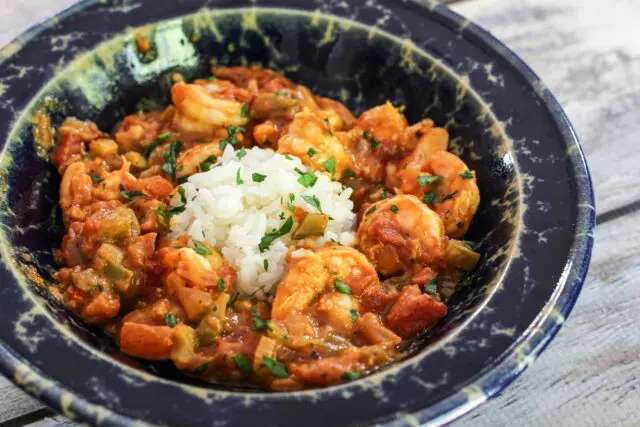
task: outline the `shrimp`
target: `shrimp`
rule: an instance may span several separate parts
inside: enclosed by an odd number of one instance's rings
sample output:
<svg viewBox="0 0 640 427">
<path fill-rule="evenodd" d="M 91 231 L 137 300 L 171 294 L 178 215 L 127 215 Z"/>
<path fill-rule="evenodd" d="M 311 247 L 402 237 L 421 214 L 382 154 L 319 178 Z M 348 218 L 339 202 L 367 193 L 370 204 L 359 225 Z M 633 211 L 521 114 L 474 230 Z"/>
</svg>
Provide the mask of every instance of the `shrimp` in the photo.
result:
<svg viewBox="0 0 640 427">
<path fill-rule="evenodd" d="M 187 286 L 204 289 L 215 288 L 231 293 L 235 271 L 231 272 L 231 268 L 227 266 L 221 254 L 213 249 L 209 248 L 209 255 L 200 255 L 193 249 L 186 247 L 177 248 L 175 247 L 170 247 L 160 250 L 160 256 L 164 268 L 170 272 L 166 276 L 166 284 L 168 288 L 172 288 L 176 286 Z M 218 283 L 220 278 L 224 282 Z"/>
<path fill-rule="evenodd" d="M 426 135 L 426 139 L 421 141 L 412 154 L 400 163 L 399 171 L 394 174 L 388 170 L 387 181 L 392 180 L 395 187 L 404 193 L 422 197 L 425 202 L 440 215 L 444 224 L 446 236 L 453 238 L 461 238 L 467 231 L 480 203 L 480 195 L 475 175 L 459 157 L 441 149 L 446 148 L 447 132 L 443 129 L 435 128 Z"/>
<path fill-rule="evenodd" d="M 413 270 L 416 266 L 432 264 L 440 261 L 444 255 L 444 228 L 443 223 L 439 216 L 414 196 L 408 195 L 399 195 L 392 198 L 382 200 L 371 205 L 366 210 L 357 232 L 360 249 L 375 266 L 377 271 L 384 275 L 390 275 L 407 270 Z"/>
<path fill-rule="evenodd" d="M 82 221 L 85 217 L 85 213 L 82 208 L 92 203 L 92 181 L 87 167 L 84 162 L 75 162 L 66 167 L 60 186 L 60 195 L 59 202 L 62 210 L 65 223 L 69 224 L 74 221 Z"/>
<path fill-rule="evenodd" d="M 242 116 L 243 103 L 235 100 L 223 99 L 216 96 L 215 92 L 211 93 L 207 88 L 196 84 L 177 83 L 171 88 L 172 100 L 176 110 L 173 120 L 173 124 L 186 133 L 201 135 L 212 135 L 219 127 L 238 126 L 246 125 L 248 118 Z"/>
<path fill-rule="evenodd" d="M 333 295 L 334 290 L 342 293 L 349 292 L 357 296 L 369 286 L 377 286 L 379 282 L 375 269 L 363 254 L 352 248 L 339 246 L 330 246 L 315 251 L 301 250 L 295 252 L 289 264 L 289 270 L 277 289 L 272 310 L 272 319 L 277 320 L 283 320 L 295 312 L 303 312 L 315 299 L 326 291 L 330 290 L 325 299 L 319 303 L 321 311 L 325 311 L 332 307 L 341 307 L 342 312 L 357 308 L 357 303 L 353 301 L 348 301 Z"/>
<path fill-rule="evenodd" d="M 66 119 L 59 128 L 57 143 L 52 160 L 58 168 L 61 174 L 63 174 L 67 166 L 72 163 L 81 159 L 86 152 L 85 144 L 90 141 L 102 135 L 95 124 L 91 122 L 83 122 L 76 119 Z"/>
<path fill-rule="evenodd" d="M 340 140 L 335 137 L 324 121 L 311 112 L 304 111 L 296 114 L 286 133 L 278 140 L 278 152 L 282 154 L 291 154 L 300 158 L 305 165 L 316 171 L 324 171 L 330 173 L 334 179 L 341 179 L 346 169 L 350 167 L 351 161 Z"/>
<path fill-rule="evenodd" d="M 178 158 L 176 165 L 177 174 L 175 175 L 179 178 L 190 176 L 196 173 L 205 171 L 214 164 L 219 157 L 222 156 L 222 151 L 219 146 L 219 143 L 215 142 L 214 143 L 198 144 L 191 148 L 181 153 Z"/>
</svg>

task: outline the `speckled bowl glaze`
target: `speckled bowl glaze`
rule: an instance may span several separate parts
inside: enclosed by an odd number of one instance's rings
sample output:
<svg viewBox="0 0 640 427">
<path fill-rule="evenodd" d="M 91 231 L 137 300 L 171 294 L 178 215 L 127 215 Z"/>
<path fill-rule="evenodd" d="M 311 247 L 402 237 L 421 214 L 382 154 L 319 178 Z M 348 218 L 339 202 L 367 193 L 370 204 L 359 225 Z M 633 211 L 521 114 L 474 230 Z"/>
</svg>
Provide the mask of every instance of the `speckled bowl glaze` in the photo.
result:
<svg viewBox="0 0 640 427">
<path fill-rule="evenodd" d="M 333 1 L 255 0 L 184 0 L 158 3 L 153 0 L 87 0 L 30 30 L 0 52 L 0 121 L 2 125 L 0 232 L 0 314 L 0 367 L 13 381 L 70 418 L 96 424 L 232 425 L 303 426 L 445 424 L 497 393 L 527 367 L 551 340 L 572 308 L 586 274 L 592 245 L 595 213 L 592 189 L 584 157 L 565 115 L 547 89 L 523 62 L 487 33 L 443 7 L 430 2 L 374 0 Z M 55 126 L 67 115 L 94 120 L 107 131 L 145 95 L 166 101 L 172 71 L 180 71 L 189 77 L 208 74 L 210 60 L 220 64 L 260 63 L 277 69 L 323 95 L 340 99 L 357 112 L 389 99 L 404 106 L 411 123 L 428 116 L 452 134 L 452 150 L 476 170 L 483 202 L 467 239 L 480 242 L 481 262 L 450 302 L 450 313 L 439 325 L 412 345 L 403 360 L 360 380 L 320 390 L 274 394 L 188 379 L 166 364 L 140 363 L 118 353 L 114 343 L 99 331 L 86 326 L 47 296 L 46 286 L 55 268 L 52 254 L 64 232 L 57 205 L 59 176 L 46 159 L 46 148 L 37 144 L 32 129 L 32 116 L 39 111 L 50 115 Z M 149 63 L 139 60 L 131 36 L 139 26 L 150 35 L 158 57 Z"/>
</svg>

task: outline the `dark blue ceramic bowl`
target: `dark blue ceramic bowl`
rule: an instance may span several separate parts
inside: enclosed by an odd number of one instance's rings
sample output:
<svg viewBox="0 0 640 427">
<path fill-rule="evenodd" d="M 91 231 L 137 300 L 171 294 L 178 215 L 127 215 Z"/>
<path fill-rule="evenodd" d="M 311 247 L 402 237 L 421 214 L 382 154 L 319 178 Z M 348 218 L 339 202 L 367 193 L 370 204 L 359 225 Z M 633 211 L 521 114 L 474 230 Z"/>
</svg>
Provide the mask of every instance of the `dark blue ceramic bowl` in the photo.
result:
<svg viewBox="0 0 640 427">
<path fill-rule="evenodd" d="M 96 424 L 128 425 L 132 422 L 178 425 L 336 426 L 387 423 L 391 425 L 440 424 L 455 419 L 505 387 L 539 355 L 570 313 L 586 274 L 592 246 L 595 213 L 592 188 L 585 160 L 573 130 L 555 99 L 526 65 L 487 33 L 442 6 L 410 0 L 295 1 L 291 0 L 184 0 L 167 2 L 88 0 L 33 28 L 0 52 L 0 122 L 2 126 L 0 265 L 0 339 L 0 365 L 7 376 L 53 408 L 72 418 Z M 57 205 L 59 177 L 34 141 L 32 119 L 37 110 L 49 113 L 55 127 L 66 114 L 96 121 L 102 129 L 111 129 L 144 95 L 166 101 L 174 70 L 192 77 L 207 74 L 211 60 L 223 65 L 257 63 L 277 69 L 323 95 L 340 99 L 357 112 L 387 100 L 406 105 L 410 122 L 429 116 L 451 132 L 453 148 L 477 174 L 483 202 L 467 239 L 480 242 L 481 263 L 451 300 L 449 315 L 432 331 L 415 342 L 402 361 L 360 380 L 320 390 L 275 394 L 191 381 L 164 364 L 141 364 L 119 354 L 113 343 L 99 331 L 87 327 L 48 297 L 44 286 L 55 268 L 52 254 L 64 234 Z M 149 62 L 139 60 L 132 41 L 132 28 L 144 26 L 151 32 L 157 58 Z"/>
</svg>

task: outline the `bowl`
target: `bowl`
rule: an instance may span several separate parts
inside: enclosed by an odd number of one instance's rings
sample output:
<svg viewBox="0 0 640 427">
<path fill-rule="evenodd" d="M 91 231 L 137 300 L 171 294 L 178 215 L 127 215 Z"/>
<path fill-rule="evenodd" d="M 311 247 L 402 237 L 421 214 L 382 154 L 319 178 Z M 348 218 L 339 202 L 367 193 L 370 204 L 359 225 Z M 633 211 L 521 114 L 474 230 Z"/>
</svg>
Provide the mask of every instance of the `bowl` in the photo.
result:
<svg viewBox="0 0 640 427">
<path fill-rule="evenodd" d="M 349 1 L 308 2 L 279 0 L 229 0 L 164 2 L 160 9 L 153 0 L 132 2 L 87 0 L 34 27 L 0 51 L 0 121 L 3 125 L 0 214 L 1 292 L 0 367 L 10 379 L 67 417 L 94 424 L 128 425 L 132 422 L 177 425 L 370 425 L 376 423 L 393 425 L 440 424 L 453 420 L 501 390 L 539 355 L 566 319 L 584 281 L 592 249 L 595 212 L 592 187 L 582 150 L 564 113 L 547 88 L 517 56 L 479 27 L 434 2 Z M 388 100 L 405 106 L 410 123 L 428 116 L 452 134 L 452 150 L 476 170 L 482 201 L 467 238 L 479 242 L 480 263 L 450 300 L 450 314 L 433 329 L 413 343 L 401 361 L 359 380 L 323 389 L 283 393 L 270 393 L 189 379 L 164 363 L 141 363 L 119 353 L 113 342 L 100 331 L 85 325 L 47 295 L 46 285 L 56 267 L 52 256 L 64 232 L 57 203 L 59 176 L 46 157 L 48 148 L 36 142 L 32 124 L 35 116 L 47 114 L 55 127 L 67 115 L 93 120 L 103 129 L 111 129 L 144 96 L 166 101 L 173 73 L 179 71 L 189 78 L 208 74 L 211 64 L 260 64 L 280 71 L 323 95 L 343 101 L 357 113 Z M 140 58 L 135 51 L 134 34 L 138 30 L 150 35 L 155 57 Z"/>
</svg>

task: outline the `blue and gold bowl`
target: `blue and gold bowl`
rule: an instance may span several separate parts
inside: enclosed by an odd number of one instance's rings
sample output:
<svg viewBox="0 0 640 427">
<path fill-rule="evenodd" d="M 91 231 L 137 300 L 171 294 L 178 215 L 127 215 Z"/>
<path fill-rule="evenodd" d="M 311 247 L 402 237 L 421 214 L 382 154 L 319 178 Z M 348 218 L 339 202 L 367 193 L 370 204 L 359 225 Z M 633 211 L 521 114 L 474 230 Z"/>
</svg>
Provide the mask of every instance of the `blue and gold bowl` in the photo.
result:
<svg viewBox="0 0 640 427">
<path fill-rule="evenodd" d="M 96 424 L 129 425 L 133 422 L 175 425 L 226 425 L 301 426 L 444 423 L 461 415 L 502 389 L 529 365 L 554 336 L 572 308 L 586 274 L 592 246 L 595 210 L 591 183 L 583 154 L 568 120 L 546 87 L 518 57 L 480 28 L 433 2 L 373 0 L 333 1 L 257 0 L 185 0 L 168 2 L 87 0 L 35 27 L 0 51 L 0 122 L 2 126 L 0 233 L 0 314 L 0 367 L 13 381 L 70 418 Z M 285 393 L 270 393 L 189 379 L 163 363 L 141 364 L 119 353 L 114 343 L 102 333 L 83 324 L 47 295 L 46 286 L 56 268 L 52 254 L 64 232 L 57 203 L 59 178 L 32 123 L 41 113 L 50 116 L 54 127 L 67 115 L 96 121 L 102 129 L 111 129 L 143 96 L 167 101 L 172 74 L 178 71 L 189 77 L 208 75 L 211 64 L 258 64 L 277 69 L 323 95 L 341 100 L 357 113 L 388 100 L 405 105 L 410 123 L 428 116 L 452 134 L 452 150 L 476 171 L 483 201 L 467 238 L 479 242 L 480 264 L 450 300 L 450 314 L 434 329 L 413 344 L 402 361 L 355 382 L 324 389 Z M 138 30 L 150 36 L 155 56 L 142 58 L 137 54 L 133 35 Z"/>
</svg>

